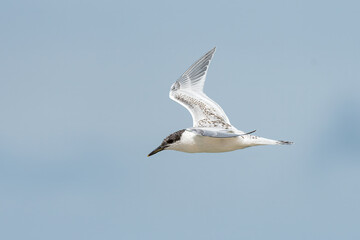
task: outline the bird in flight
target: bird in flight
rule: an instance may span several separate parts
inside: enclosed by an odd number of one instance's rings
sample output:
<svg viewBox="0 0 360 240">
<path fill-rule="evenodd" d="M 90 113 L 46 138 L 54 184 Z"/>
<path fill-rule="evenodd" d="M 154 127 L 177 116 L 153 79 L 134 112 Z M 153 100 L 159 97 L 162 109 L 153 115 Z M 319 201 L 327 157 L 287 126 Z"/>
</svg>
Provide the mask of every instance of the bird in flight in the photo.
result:
<svg viewBox="0 0 360 240">
<path fill-rule="evenodd" d="M 191 153 L 196 153 L 205 152 L 210 153 L 225 152 L 260 145 L 288 145 L 293 143 L 288 141 L 274 140 L 269 139 L 252 135 L 256 131 L 244 132 L 239 130 L 232 126 L 228 118 L 222 108 L 205 94 L 203 90 L 208 68 L 216 48 L 213 48 L 192 65 L 171 87 L 169 97 L 183 106 L 189 111 L 192 116 L 193 122 L 193 127 L 180 130 L 171 134 L 163 140 L 159 147 L 152 151 L 148 156 L 150 156 L 164 150 L 173 150 Z"/>
</svg>

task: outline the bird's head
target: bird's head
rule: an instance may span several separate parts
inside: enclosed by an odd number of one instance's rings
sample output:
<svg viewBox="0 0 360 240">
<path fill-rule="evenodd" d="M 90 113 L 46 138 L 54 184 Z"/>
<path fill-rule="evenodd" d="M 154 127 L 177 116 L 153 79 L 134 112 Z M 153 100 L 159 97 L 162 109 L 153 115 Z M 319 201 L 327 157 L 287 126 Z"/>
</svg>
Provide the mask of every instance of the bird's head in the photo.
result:
<svg viewBox="0 0 360 240">
<path fill-rule="evenodd" d="M 169 136 L 164 139 L 160 146 L 155 149 L 149 154 L 148 153 L 148 157 L 153 155 L 159 152 L 164 150 L 168 150 L 175 149 L 175 146 L 179 144 L 181 137 L 185 129 L 183 129 L 169 135 Z"/>
</svg>

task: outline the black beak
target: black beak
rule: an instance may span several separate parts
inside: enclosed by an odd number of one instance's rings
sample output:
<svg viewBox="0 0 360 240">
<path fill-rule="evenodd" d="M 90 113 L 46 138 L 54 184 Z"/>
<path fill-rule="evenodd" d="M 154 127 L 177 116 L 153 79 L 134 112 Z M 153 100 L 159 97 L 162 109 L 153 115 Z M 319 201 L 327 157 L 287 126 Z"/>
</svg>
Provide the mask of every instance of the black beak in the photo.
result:
<svg viewBox="0 0 360 240">
<path fill-rule="evenodd" d="M 149 157 L 165 149 L 165 147 L 164 146 L 160 146 L 158 147 L 149 154 L 148 153 L 148 157 Z"/>
</svg>

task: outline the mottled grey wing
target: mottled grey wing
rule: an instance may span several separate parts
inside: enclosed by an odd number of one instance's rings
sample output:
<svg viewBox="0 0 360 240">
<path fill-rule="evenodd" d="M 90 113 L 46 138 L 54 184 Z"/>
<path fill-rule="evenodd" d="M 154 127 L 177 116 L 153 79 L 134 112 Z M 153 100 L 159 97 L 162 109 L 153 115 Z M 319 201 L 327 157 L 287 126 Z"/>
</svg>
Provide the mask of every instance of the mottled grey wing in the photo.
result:
<svg viewBox="0 0 360 240">
<path fill-rule="evenodd" d="M 192 116 L 193 120 L 193 127 L 210 127 L 228 129 L 233 128 L 230 123 L 230 122 L 222 108 L 215 102 L 205 95 L 203 89 L 208 68 L 211 60 L 215 51 L 215 48 L 213 48 L 190 67 L 172 86 L 169 94 L 170 98 L 188 109 Z"/>
<path fill-rule="evenodd" d="M 198 135 L 210 137 L 219 138 L 229 138 L 241 136 L 246 135 L 248 135 L 253 133 L 257 130 L 254 130 L 250 132 L 244 133 L 241 131 L 236 130 L 236 132 L 232 131 L 233 130 L 214 128 L 187 128 L 186 131 L 192 132 Z"/>
<path fill-rule="evenodd" d="M 208 129 L 202 128 L 189 128 L 185 130 L 195 133 L 195 134 L 208 137 L 221 138 L 230 138 L 237 137 L 242 135 L 244 134 L 238 134 L 228 130 L 222 129 L 218 129 L 206 128 Z"/>
</svg>

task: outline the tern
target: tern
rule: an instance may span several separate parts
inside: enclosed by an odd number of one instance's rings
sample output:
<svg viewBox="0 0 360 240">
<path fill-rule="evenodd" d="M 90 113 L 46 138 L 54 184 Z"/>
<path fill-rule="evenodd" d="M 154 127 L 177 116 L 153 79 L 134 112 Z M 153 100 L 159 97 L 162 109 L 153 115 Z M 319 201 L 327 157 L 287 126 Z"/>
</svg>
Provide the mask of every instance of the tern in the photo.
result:
<svg viewBox="0 0 360 240">
<path fill-rule="evenodd" d="M 160 145 L 147 156 L 151 156 L 163 150 L 173 150 L 190 153 L 199 153 L 203 152 L 210 153 L 227 152 L 254 146 L 265 145 L 289 145 L 293 142 L 269 139 L 252 135 L 256 131 L 244 132 L 239 130 L 232 126 L 228 118 L 222 108 L 205 94 L 203 90 L 208 68 L 216 49 L 217 48 L 213 48 L 193 64 L 189 68 L 171 87 L 169 97 L 183 106 L 190 112 L 193 120 L 193 127 L 180 130 L 173 133 L 166 137 Z"/>
</svg>

